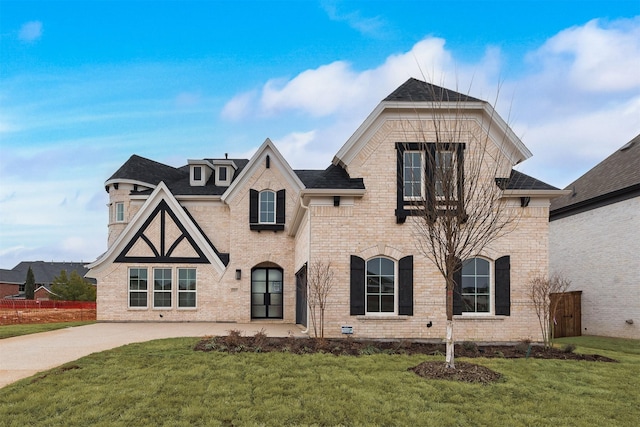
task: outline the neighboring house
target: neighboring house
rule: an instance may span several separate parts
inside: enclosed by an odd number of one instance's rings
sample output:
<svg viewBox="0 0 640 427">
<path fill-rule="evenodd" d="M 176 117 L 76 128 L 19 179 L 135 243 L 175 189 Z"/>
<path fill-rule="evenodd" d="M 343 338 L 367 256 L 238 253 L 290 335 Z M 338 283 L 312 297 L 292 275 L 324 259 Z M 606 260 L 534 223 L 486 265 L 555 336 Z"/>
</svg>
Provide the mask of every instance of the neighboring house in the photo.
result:
<svg viewBox="0 0 640 427">
<path fill-rule="evenodd" d="M 552 202 L 550 214 L 550 262 L 551 270 L 562 274 L 571 281 L 570 291 L 581 291 L 582 328 L 584 334 L 640 339 L 640 218 L 640 134 L 568 186 L 570 194 L 556 199 Z"/>
<path fill-rule="evenodd" d="M 407 199 L 402 174 L 406 146 L 415 154 L 413 167 L 427 145 L 421 129 L 432 112 L 461 107 L 468 126 L 479 131 L 490 117 L 495 123 L 489 135 L 495 155 L 509 158 L 500 176 L 487 176 L 491 183 L 508 182 L 504 199 L 522 213 L 516 229 L 470 260 L 481 267 L 467 279 L 479 283 L 476 298 L 485 302 L 469 310 L 456 305 L 456 339 L 504 341 L 540 338 L 537 318 L 526 292 L 526 283 L 536 270 L 546 272 L 548 260 L 548 209 L 550 200 L 562 191 L 511 169 L 532 155 L 488 103 L 411 78 L 380 103 L 337 153 L 330 166 L 323 170 L 293 170 L 268 138 L 250 160 L 219 158 L 189 160 L 186 166 L 175 168 L 134 155 L 104 183 L 110 199 L 108 250 L 90 266 L 89 276 L 98 279 L 98 321 L 181 321 L 254 322 L 257 330 L 262 322 L 284 322 L 310 326 L 306 304 L 306 267 L 317 260 L 331 264 L 336 280 L 327 303 L 325 336 L 341 336 L 343 326 L 351 327 L 355 336 L 387 338 L 443 338 L 445 331 L 445 282 L 435 266 L 417 251 L 413 236 L 412 220 L 404 205 Z M 430 185 L 426 163 L 410 187 L 419 195 Z M 460 133 L 459 153 L 473 153 L 474 143 L 468 133 Z M 451 102 L 439 102 L 431 96 L 435 91 Z M 373 287 L 382 281 L 387 286 Z"/>
<path fill-rule="evenodd" d="M 55 278 L 61 274 L 64 269 L 69 276 L 74 270 L 83 278 L 88 271 L 84 263 L 80 262 L 61 262 L 29 261 L 23 261 L 10 270 L 0 270 L 0 298 L 24 298 L 24 294 L 26 278 L 29 267 L 31 267 L 35 281 L 34 299 L 39 300 L 46 300 L 51 298 L 51 286 Z M 88 281 L 95 284 L 95 279 L 85 279 Z"/>
</svg>

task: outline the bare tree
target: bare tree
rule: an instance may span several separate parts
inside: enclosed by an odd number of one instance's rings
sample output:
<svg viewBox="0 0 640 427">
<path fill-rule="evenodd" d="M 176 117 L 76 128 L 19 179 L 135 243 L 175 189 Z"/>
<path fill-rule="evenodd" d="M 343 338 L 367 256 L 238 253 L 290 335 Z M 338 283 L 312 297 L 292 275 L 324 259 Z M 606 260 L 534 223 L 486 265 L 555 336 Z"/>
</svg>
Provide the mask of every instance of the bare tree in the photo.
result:
<svg viewBox="0 0 640 427">
<path fill-rule="evenodd" d="M 454 292 L 456 288 L 456 276 L 461 271 L 464 261 L 477 256 L 485 247 L 514 229 L 521 211 L 508 203 L 503 194 L 512 173 L 512 154 L 504 151 L 509 145 L 495 140 L 496 134 L 508 139 L 511 132 L 489 103 L 427 83 L 425 85 L 427 104 L 414 109 L 420 119 L 406 122 L 405 132 L 417 142 L 402 143 L 402 168 L 398 167 L 398 173 L 402 174 L 404 214 L 411 219 L 417 250 L 436 265 L 446 284 L 446 366 L 454 369 Z"/>
<path fill-rule="evenodd" d="M 315 337 L 324 337 L 324 316 L 328 297 L 334 284 L 334 274 L 330 263 L 325 263 L 321 261 L 314 261 L 309 267 L 307 278 L 308 293 L 307 296 L 307 302 L 314 331 Z"/>
<path fill-rule="evenodd" d="M 538 318 L 545 347 L 551 347 L 554 333 L 555 317 L 560 298 L 552 298 L 552 294 L 558 294 L 566 292 L 571 283 L 568 279 L 557 273 L 553 273 L 549 278 L 540 274 L 535 275 L 529 282 L 529 296 L 535 308 L 536 314 Z"/>
</svg>

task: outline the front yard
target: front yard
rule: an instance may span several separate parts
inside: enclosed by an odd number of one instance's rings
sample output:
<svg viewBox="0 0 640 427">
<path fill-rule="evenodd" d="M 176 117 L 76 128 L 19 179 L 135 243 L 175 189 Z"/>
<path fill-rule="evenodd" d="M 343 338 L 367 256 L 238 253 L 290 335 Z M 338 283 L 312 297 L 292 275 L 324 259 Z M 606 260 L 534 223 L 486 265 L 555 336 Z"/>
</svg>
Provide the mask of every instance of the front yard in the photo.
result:
<svg viewBox="0 0 640 427">
<path fill-rule="evenodd" d="M 91 426 L 296 425 L 388 425 L 453 426 L 457 425 L 562 426 L 635 426 L 640 418 L 640 341 L 580 337 L 559 341 L 576 343 L 580 352 L 601 354 L 616 359 L 619 363 L 531 359 L 475 358 L 471 361 L 503 374 L 501 381 L 484 385 L 421 378 L 408 369 L 426 360 L 445 360 L 442 356 L 376 354 L 359 356 L 336 356 L 331 354 L 251 353 L 233 354 L 193 351 L 198 339 L 188 338 L 162 340 L 131 345 L 89 356 L 64 366 L 0 389 L 0 419 L 8 426 Z"/>
</svg>

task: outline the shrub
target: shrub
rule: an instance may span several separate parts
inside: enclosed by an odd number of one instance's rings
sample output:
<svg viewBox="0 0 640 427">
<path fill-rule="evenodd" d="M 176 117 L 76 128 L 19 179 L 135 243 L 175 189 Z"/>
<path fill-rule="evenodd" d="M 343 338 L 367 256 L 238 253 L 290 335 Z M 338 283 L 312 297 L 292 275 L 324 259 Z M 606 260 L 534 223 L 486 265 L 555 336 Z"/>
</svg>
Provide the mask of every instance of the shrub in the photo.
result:
<svg viewBox="0 0 640 427">
<path fill-rule="evenodd" d="M 462 343 L 462 347 L 467 351 L 472 352 L 476 352 L 477 350 L 477 345 L 475 342 L 471 341 L 465 341 Z"/>
<path fill-rule="evenodd" d="M 562 352 L 567 353 L 573 353 L 576 349 L 576 345 L 571 343 L 567 343 L 569 344 L 565 344 L 562 348 Z"/>
</svg>

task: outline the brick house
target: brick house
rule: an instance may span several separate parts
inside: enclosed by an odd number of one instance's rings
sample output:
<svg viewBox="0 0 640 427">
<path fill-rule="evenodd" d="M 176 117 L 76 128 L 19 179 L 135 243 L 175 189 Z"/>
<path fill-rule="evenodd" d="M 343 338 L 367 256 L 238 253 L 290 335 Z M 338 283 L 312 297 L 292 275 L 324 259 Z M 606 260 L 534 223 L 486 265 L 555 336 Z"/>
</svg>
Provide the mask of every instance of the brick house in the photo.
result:
<svg viewBox="0 0 640 427">
<path fill-rule="evenodd" d="M 24 294 L 27 271 L 31 267 L 35 280 L 34 299 L 39 300 L 50 300 L 52 294 L 51 287 L 56 277 L 60 275 L 63 270 L 69 275 L 74 271 L 82 277 L 86 274 L 88 270 L 83 262 L 72 262 L 22 261 L 10 270 L 0 269 L 0 298 L 24 298 Z M 91 279 L 85 279 L 90 283 L 95 284 L 95 280 Z"/>
<path fill-rule="evenodd" d="M 570 291 L 582 291 L 581 299 L 582 325 L 584 334 L 640 339 L 640 289 L 638 259 L 640 251 L 640 134 L 566 187 L 568 194 L 552 201 L 550 215 L 550 265 L 552 270 L 561 273 L 571 281 Z"/>
<path fill-rule="evenodd" d="M 482 132 L 489 116 L 496 125 L 488 132 L 495 156 L 505 156 L 507 167 L 488 180 L 505 183 L 503 198 L 522 214 L 515 230 L 469 261 L 478 267 L 465 275 L 478 286 L 466 289 L 466 304 L 456 304 L 456 339 L 503 341 L 540 338 L 535 313 L 526 295 L 525 284 L 534 271 L 546 272 L 548 261 L 548 220 L 550 200 L 562 191 L 511 168 L 532 155 L 488 103 L 411 78 L 381 102 L 342 147 L 325 170 L 293 170 L 270 140 L 265 141 L 251 159 L 212 158 L 189 160 L 184 167 L 175 168 L 133 155 L 104 183 L 110 199 L 108 251 L 89 266 L 89 275 L 98 281 L 98 321 L 160 321 L 283 322 L 309 326 L 305 289 L 307 266 L 317 260 L 331 263 L 336 281 L 329 298 L 325 322 L 325 336 L 340 336 L 344 325 L 352 328 L 354 336 L 388 338 L 443 338 L 445 331 L 445 282 L 435 266 L 417 251 L 412 235 L 412 216 L 405 207 L 407 185 L 422 195 L 430 184 L 424 157 L 424 134 L 417 128 L 427 125 L 424 116 L 440 108 L 463 108 L 467 125 Z M 410 158 L 418 172 L 409 186 L 401 172 Z M 463 134 L 456 150 L 473 153 L 473 141 Z M 465 159 L 455 165 L 462 174 Z"/>
</svg>

